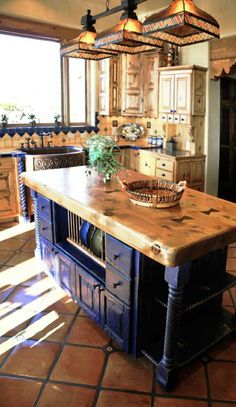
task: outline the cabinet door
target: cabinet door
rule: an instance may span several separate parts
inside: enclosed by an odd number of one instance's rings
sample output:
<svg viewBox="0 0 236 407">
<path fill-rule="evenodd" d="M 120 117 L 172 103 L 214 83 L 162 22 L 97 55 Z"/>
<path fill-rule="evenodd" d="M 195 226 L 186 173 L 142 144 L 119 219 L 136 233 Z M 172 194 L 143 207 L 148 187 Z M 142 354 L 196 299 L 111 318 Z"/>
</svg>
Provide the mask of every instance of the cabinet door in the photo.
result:
<svg viewBox="0 0 236 407">
<path fill-rule="evenodd" d="M 140 151 L 136 149 L 131 149 L 130 152 L 131 156 L 130 157 L 130 169 L 134 171 L 140 171 Z"/>
<path fill-rule="evenodd" d="M 53 277 L 54 280 L 58 282 L 57 276 L 56 272 L 55 257 L 54 249 L 45 241 L 41 237 L 41 255 L 42 271 L 44 271 L 48 276 Z"/>
<path fill-rule="evenodd" d="M 174 110 L 174 92 L 175 78 L 173 74 L 164 74 L 160 73 L 160 83 L 159 104 L 159 111 L 161 112 L 168 113 Z"/>
<path fill-rule="evenodd" d="M 143 115 L 143 56 L 140 54 L 132 55 L 128 54 L 126 55 L 122 55 L 122 114 L 139 116 Z"/>
<path fill-rule="evenodd" d="M 195 70 L 193 72 L 194 95 L 193 98 L 193 103 L 192 114 L 197 115 L 204 115 L 205 113 L 205 103 L 206 83 L 206 73 L 201 71 Z"/>
<path fill-rule="evenodd" d="M 121 91 L 121 64 L 120 57 L 114 57 L 110 59 L 110 79 L 109 83 L 110 89 L 110 102 L 109 107 L 110 111 L 110 115 L 119 115 L 121 112 L 121 99 L 120 95 Z"/>
<path fill-rule="evenodd" d="M 199 184 L 204 186 L 204 174 L 205 164 L 204 160 L 199 160 L 197 161 L 192 161 L 191 166 L 191 184 Z"/>
<path fill-rule="evenodd" d="M 139 171 L 144 174 L 147 175 L 151 176 L 155 176 L 156 168 L 156 158 L 150 154 L 148 154 L 142 151 L 140 151 L 140 162 Z"/>
<path fill-rule="evenodd" d="M 109 115 L 109 91 L 110 63 L 109 59 L 105 59 L 98 62 L 98 110 L 99 114 L 104 115 Z"/>
<path fill-rule="evenodd" d="M 144 115 L 148 117 L 158 117 L 158 73 L 159 55 L 151 55 L 147 54 L 144 58 L 145 63 L 144 78 Z"/>
<path fill-rule="evenodd" d="M 184 162 L 178 162 L 177 166 L 176 177 L 176 182 L 183 181 L 181 180 L 186 180 L 188 184 L 189 188 L 191 185 L 191 164 L 192 163 L 183 161 Z"/>
<path fill-rule="evenodd" d="M 107 332 L 110 337 L 113 338 L 122 349 L 128 352 L 129 350 L 130 321 L 130 308 L 125 305 L 111 294 L 106 291 L 102 293 L 102 306 L 101 310 L 102 324 L 103 329 Z"/>
<path fill-rule="evenodd" d="M 59 252 L 56 256 L 57 273 L 60 286 L 65 291 L 71 296 L 75 299 L 75 263 L 64 255 L 60 253 Z"/>
<path fill-rule="evenodd" d="M 100 292 L 103 288 L 100 283 L 80 267 L 76 265 L 76 301 L 80 304 L 81 308 L 85 310 L 92 319 L 100 323 Z"/>
<path fill-rule="evenodd" d="M 174 109 L 178 114 L 190 114 L 191 112 L 191 74 L 189 73 L 185 73 L 183 74 L 175 74 L 175 82 Z"/>
<path fill-rule="evenodd" d="M 4 170 L 0 169 L 0 218 L 2 217 L 13 216 L 17 215 L 17 206 L 16 185 L 16 179 L 14 170 Z"/>
</svg>

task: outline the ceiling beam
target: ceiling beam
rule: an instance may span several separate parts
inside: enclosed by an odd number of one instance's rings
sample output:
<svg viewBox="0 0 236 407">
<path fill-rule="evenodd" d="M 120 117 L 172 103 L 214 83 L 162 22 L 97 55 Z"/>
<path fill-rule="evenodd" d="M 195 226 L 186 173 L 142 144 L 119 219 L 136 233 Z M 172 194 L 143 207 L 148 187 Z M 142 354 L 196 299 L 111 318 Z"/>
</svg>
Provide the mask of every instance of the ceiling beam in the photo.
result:
<svg viewBox="0 0 236 407">
<path fill-rule="evenodd" d="M 64 42 L 73 39 L 79 35 L 80 30 L 48 23 L 39 22 L 28 19 L 24 19 L 0 14 L 0 33 L 17 34 L 21 34 L 26 36 L 33 37 L 31 36 L 53 40 L 60 42 Z"/>
</svg>

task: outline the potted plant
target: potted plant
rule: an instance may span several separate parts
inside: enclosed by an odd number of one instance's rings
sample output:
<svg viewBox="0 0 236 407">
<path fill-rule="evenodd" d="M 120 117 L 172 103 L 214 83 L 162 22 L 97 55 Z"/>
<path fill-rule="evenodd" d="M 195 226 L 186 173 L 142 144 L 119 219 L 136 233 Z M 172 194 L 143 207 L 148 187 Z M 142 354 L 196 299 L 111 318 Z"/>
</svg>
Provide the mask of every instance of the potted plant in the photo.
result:
<svg viewBox="0 0 236 407">
<path fill-rule="evenodd" d="M 55 114 L 54 117 L 54 122 L 57 127 L 61 125 L 61 120 L 60 122 L 61 116 L 60 114 Z"/>
<path fill-rule="evenodd" d="M 36 124 L 36 116 L 34 114 L 30 114 L 29 113 L 28 118 L 30 121 L 31 126 L 34 127 Z"/>
<path fill-rule="evenodd" d="M 91 168 L 95 168 L 97 170 L 98 174 L 103 176 L 103 182 L 105 183 L 109 181 L 112 174 L 115 175 L 122 169 L 124 168 L 122 164 L 118 161 L 116 157 L 119 152 L 119 148 L 114 140 L 109 136 L 94 135 L 89 138 L 87 142 L 88 152 L 88 165 L 87 174 L 91 174 Z"/>
<path fill-rule="evenodd" d="M 6 114 L 2 114 L 1 117 L 1 123 L 3 128 L 6 128 L 8 123 L 8 118 Z"/>
</svg>

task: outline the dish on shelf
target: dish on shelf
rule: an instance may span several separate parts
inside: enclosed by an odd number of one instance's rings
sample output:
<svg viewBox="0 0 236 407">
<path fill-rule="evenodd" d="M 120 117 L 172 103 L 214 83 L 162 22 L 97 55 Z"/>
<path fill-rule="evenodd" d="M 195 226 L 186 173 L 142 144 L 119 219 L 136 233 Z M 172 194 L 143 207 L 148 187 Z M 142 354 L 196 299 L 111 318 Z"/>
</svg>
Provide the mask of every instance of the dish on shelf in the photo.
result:
<svg viewBox="0 0 236 407">
<path fill-rule="evenodd" d="M 128 183 L 125 181 L 121 181 L 122 186 L 125 190 L 131 202 L 137 205 L 148 207 L 157 208 L 168 208 L 177 205 L 182 197 L 183 193 L 187 186 L 186 181 L 180 181 L 177 185 L 175 182 L 167 181 L 160 179 L 153 179 L 149 180 L 142 179 L 144 180 L 140 180 Z"/>
<path fill-rule="evenodd" d="M 103 247 L 104 247 L 103 242 L 104 235 L 102 231 L 100 229 L 96 228 L 91 238 L 91 243 L 90 247 L 92 251 L 96 256 L 100 258 L 102 257 Z"/>
<path fill-rule="evenodd" d="M 123 137 L 127 140 L 135 141 L 136 139 L 141 138 L 144 134 L 144 127 L 138 124 L 134 123 L 127 123 L 129 124 L 124 124 L 124 125 L 120 127 L 120 132 L 122 137 Z"/>
<path fill-rule="evenodd" d="M 87 237 L 89 229 L 91 225 L 89 222 L 84 220 L 82 223 L 82 225 L 80 229 L 80 239 L 83 245 L 87 247 L 88 247 L 88 242 Z"/>
</svg>

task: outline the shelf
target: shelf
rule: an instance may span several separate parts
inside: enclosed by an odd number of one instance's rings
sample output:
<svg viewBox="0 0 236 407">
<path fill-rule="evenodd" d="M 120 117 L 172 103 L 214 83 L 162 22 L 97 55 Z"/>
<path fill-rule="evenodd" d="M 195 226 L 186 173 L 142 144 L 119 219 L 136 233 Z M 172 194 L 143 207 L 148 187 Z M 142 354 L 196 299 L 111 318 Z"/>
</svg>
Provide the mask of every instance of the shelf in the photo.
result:
<svg viewBox="0 0 236 407">
<path fill-rule="evenodd" d="M 200 284 L 190 285 L 186 288 L 184 295 L 184 300 L 183 313 L 186 313 L 211 300 L 236 284 L 236 277 L 228 273 L 224 273 L 221 279 L 218 278 L 217 280 L 212 282 L 211 284 L 201 285 Z M 167 308 L 167 298 L 155 298 L 156 302 Z"/>
<path fill-rule="evenodd" d="M 177 360 L 178 366 L 184 365 L 194 358 L 198 356 L 231 332 L 236 331 L 236 320 L 235 315 L 221 308 L 219 311 L 212 312 L 211 314 L 207 313 L 202 317 L 200 317 L 186 324 L 181 330 L 180 338 L 177 345 Z M 159 363 L 162 357 L 163 348 L 163 344 L 159 342 L 153 344 L 147 349 L 142 350 L 142 354 L 143 354 L 156 365 Z"/>
</svg>

